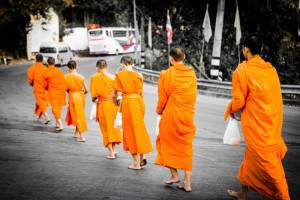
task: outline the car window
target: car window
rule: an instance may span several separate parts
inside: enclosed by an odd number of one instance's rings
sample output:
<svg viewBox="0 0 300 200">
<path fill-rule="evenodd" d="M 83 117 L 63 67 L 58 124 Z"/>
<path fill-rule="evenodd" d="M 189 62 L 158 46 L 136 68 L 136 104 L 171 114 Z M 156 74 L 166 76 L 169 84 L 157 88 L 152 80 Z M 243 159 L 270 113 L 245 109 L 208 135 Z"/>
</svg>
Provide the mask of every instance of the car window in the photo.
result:
<svg viewBox="0 0 300 200">
<path fill-rule="evenodd" d="M 89 30 L 89 35 L 93 37 L 94 37 L 102 35 L 102 30 L 91 30 L 90 32 Z"/>
<path fill-rule="evenodd" d="M 59 49 L 59 53 L 63 53 L 68 52 L 68 51 L 67 47 L 62 47 Z"/>
<path fill-rule="evenodd" d="M 126 37 L 126 31 L 114 30 L 113 33 L 113 37 Z"/>
<path fill-rule="evenodd" d="M 56 53 L 57 51 L 55 47 L 40 47 L 40 53 Z"/>
</svg>

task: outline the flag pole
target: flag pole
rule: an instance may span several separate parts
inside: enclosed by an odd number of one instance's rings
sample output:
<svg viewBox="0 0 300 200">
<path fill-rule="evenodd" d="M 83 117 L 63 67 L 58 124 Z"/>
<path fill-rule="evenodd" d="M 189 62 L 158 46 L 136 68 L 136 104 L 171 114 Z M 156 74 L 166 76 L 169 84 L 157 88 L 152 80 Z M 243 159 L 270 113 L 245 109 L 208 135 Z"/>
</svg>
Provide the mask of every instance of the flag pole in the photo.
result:
<svg viewBox="0 0 300 200">
<path fill-rule="evenodd" d="M 168 61 L 168 67 L 170 67 L 170 58 L 169 60 L 170 56 L 170 44 L 168 44 L 168 59 L 167 57 Z"/>
<path fill-rule="evenodd" d="M 240 45 L 237 46 L 238 50 L 238 61 L 240 65 Z"/>
<path fill-rule="evenodd" d="M 205 39 L 203 36 L 202 43 L 201 53 L 200 62 L 200 68 L 199 69 L 201 73 L 201 67 L 203 63 L 203 59 L 204 47 L 205 43 Z M 208 10 L 209 3 L 208 5 L 207 3 L 207 7 L 206 10 Z M 204 30 L 205 29 L 202 29 L 202 34 Z M 204 34 L 203 35 L 204 37 Z"/>
<path fill-rule="evenodd" d="M 202 42 L 201 54 L 200 61 L 200 67 L 202 65 L 203 61 L 204 45 L 205 45 L 204 37 L 203 39 Z"/>
<path fill-rule="evenodd" d="M 136 4 L 135 0 L 133 0 L 133 7 L 134 21 L 134 25 L 135 33 L 134 31 L 135 41 L 134 51 L 135 57 L 134 55 L 135 59 L 135 64 L 139 63 L 138 62 L 137 49 L 138 44 L 139 46 L 139 41 L 137 31 L 137 24 L 136 9 Z"/>
<path fill-rule="evenodd" d="M 238 52 L 238 62 L 240 65 L 240 40 L 237 46 Z M 238 11 L 238 1 L 236 0 L 236 8 Z M 237 11 L 236 10 L 236 12 L 237 12 Z M 237 30 L 237 27 L 236 28 Z M 237 35 L 237 32 L 236 33 Z"/>
<path fill-rule="evenodd" d="M 167 48 L 168 58 L 167 56 L 168 63 L 168 67 L 170 67 L 170 58 L 169 60 L 170 54 L 170 42 L 169 44 L 168 40 L 167 38 Z M 169 17 L 169 10 L 167 10 L 167 17 Z M 168 38 L 168 36 L 166 37 Z M 168 33 L 167 32 L 167 34 L 168 34 Z"/>
</svg>

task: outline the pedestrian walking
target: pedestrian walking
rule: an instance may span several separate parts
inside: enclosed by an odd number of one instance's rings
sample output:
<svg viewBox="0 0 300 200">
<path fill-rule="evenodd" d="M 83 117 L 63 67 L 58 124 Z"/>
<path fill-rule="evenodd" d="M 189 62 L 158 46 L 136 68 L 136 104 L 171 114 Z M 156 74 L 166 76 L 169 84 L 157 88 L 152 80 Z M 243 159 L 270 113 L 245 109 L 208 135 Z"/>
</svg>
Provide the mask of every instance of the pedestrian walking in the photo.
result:
<svg viewBox="0 0 300 200">
<path fill-rule="evenodd" d="M 96 66 L 98 72 L 91 76 L 90 85 L 90 90 L 93 102 L 97 103 L 96 119 L 99 124 L 100 129 L 102 134 L 103 142 L 104 146 L 108 149 L 108 154 L 105 158 L 111 159 L 115 159 L 117 154 L 116 149 L 116 145 L 121 143 L 122 139 L 121 138 L 121 132 L 119 128 L 114 128 L 114 122 L 116 118 L 119 108 L 116 103 L 113 84 L 115 77 L 107 72 L 108 66 L 106 61 L 102 59 L 97 61 Z"/>
<path fill-rule="evenodd" d="M 171 66 L 167 70 L 161 71 L 158 83 L 158 100 L 156 110 L 157 114 L 162 116 L 159 125 L 159 132 L 156 141 L 156 145 L 158 154 L 155 161 L 155 164 L 166 167 L 170 170 L 171 176 L 165 183 L 169 185 L 180 182 L 178 171 L 179 169 L 184 171 L 184 181 L 178 185 L 178 188 L 188 192 L 192 191 L 191 183 L 193 152 L 193 142 L 195 134 L 195 127 L 194 120 L 197 91 L 197 82 L 195 73 L 192 67 L 184 64 L 185 54 L 182 48 L 175 48 L 171 49 L 169 58 Z"/>
<path fill-rule="evenodd" d="M 129 151 L 131 153 L 133 160 L 132 164 L 128 168 L 130 169 L 139 170 L 148 163 L 144 155 L 152 151 L 152 146 L 150 138 L 146 128 L 144 120 L 145 110 L 145 106 L 143 98 L 143 78 L 141 74 L 133 70 L 133 58 L 129 56 L 123 56 L 121 59 L 121 64 L 122 71 L 118 72 L 115 79 L 115 85 L 116 95 L 122 95 L 121 107 L 122 117 L 123 139 L 123 146 L 125 151 Z"/>
<path fill-rule="evenodd" d="M 85 80 L 83 76 L 77 72 L 77 66 L 76 62 L 71 60 L 72 61 L 69 61 L 67 65 L 69 70 L 69 74 L 65 75 L 65 79 L 67 91 L 69 93 L 68 112 L 67 110 L 66 121 L 67 125 L 71 125 L 75 126 L 74 137 L 78 139 L 76 140 L 80 142 L 84 142 L 86 141 L 85 137 L 85 133 L 83 133 L 87 131 L 87 124 L 85 112 L 85 95 L 87 92 L 87 87 L 85 83 Z"/>
<path fill-rule="evenodd" d="M 232 76 L 232 98 L 224 114 L 225 121 L 230 115 L 233 116 L 236 112 L 241 112 L 241 121 L 243 134 L 245 139 L 246 147 L 243 160 L 240 167 L 237 177 L 239 181 L 242 185 L 241 190 L 237 192 L 231 189 L 227 190 L 229 195 L 241 200 L 246 199 L 246 194 L 250 189 L 259 193 L 268 198 L 273 199 L 290 200 L 284 169 L 282 165 L 282 160 L 287 152 L 287 148 L 283 140 L 281 131 L 283 118 L 283 109 L 280 83 L 276 69 L 269 63 L 264 61 L 260 56 L 262 45 L 260 38 L 255 34 L 251 34 L 244 39 L 242 52 L 246 60 L 238 65 Z"/>
<path fill-rule="evenodd" d="M 46 87 L 47 84 L 45 78 L 44 80 L 44 75 L 47 68 L 43 63 L 43 57 L 41 54 L 37 54 L 36 57 L 36 63 L 31 66 L 28 70 L 27 72 L 27 76 L 28 82 L 31 87 L 33 87 L 33 91 L 35 98 L 35 112 L 34 112 L 37 119 L 40 119 L 42 116 L 44 119 L 44 123 L 47 124 L 50 122 L 49 115 L 48 117 L 47 109 L 49 101 L 48 93 Z"/>
</svg>

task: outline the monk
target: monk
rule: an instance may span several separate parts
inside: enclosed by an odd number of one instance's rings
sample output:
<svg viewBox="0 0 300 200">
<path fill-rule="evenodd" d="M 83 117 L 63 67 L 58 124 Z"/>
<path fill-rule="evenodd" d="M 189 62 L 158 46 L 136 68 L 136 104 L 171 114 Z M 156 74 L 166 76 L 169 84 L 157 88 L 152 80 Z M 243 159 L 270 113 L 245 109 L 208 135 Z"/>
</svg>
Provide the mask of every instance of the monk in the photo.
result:
<svg viewBox="0 0 300 200">
<path fill-rule="evenodd" d="M 118 72 L 116 75 L 114 86 L 116 91 L 115 94 L 118 95 L 122 94 L 121 109 L 122 117 L 123 139 L 123 147 L 125 151 L 129 151 L 131 153 L 133 160 L 132 164 L 127 168 L 137 170 L 143 169 L 141 168 L 146 165 L 147 161 L 144 155 L 152 151 L 152 146 L 150 138 L 146 129 L 145 122 L 144 123 L 145 106 L 143 98 L 143 78 L 141 74 L 133 70 L 133 61 L 132 57 L 128 56 L 122 56 L 120 63 L 122 71 Z"/>
<path fill-rule="evenodd" d="M 80 142 L 85 142 L 86 140 L 84 134 L 85 131 L 87 131 L 87 125 L 85 113 L 85 95 L 87 92 L 87 86 L 86 86 L 84 77 L 77 72 L 76 69 L 77 65 L 76 62 L 71 60 L 72 61 L 69 61 L 67 65 L 69 70 L 69 74 L 65 75 L 65 79 L 67 91 L 69 94 L 69 102 L 68 109 L 66 117 L 66 121 L 67 125 L 71 125 L 75 126 L 74 137 L 78 139 L 76 140 Z"/>
<path fill-rule="evenodd" d="M 96 62 L 97 73 L 92 76 L 90 82 L 90 88 L 92 99 L 92 101 L 97 103 L 97 112 L 96 119 L 99 124 L 103 138 L 103 142 L 104 146 L 108 149 L 109 153 L 105 158 L 112 159 L 116 159 L 116 144 L 121 144 L 121 134 L 120 129 L 114 127 L 114 123 L 117 113 L 119 109 L 117 105 L 115 104 L 114 99 L 114 90 L 113 85 L 115 77 L 107 72 L 108 65 L 106 61 L 102 59 Z"/>
<path fill-rule="evenodd" d="M 48 68 L 45 73 L 44 77 L 47 83 L 48 92 L 49 96 L 50 103 L 52 108 L 52 112 L 56 120 L 56 131 L 61 131 L 63 130 L 63 126 L 61 118 L 61 112 L 62 108 L 66 103 L 66 87 L 65 83 L 64 74 L 61 70 L 55 67 L 55 60 L 53 57 L 49 57 L 47 61 L 48 63 Z"/>
<path fill-rule="evenodd" d="M 169 168 L 171 175 L 169 179 L 165 181 L 165 184 L 179 183 L 180 181 L 177 169 L 184 170 L 184 182 L 178 185 L 178 188 L 188 192 L 192 192 L 191 183 L 192 165 L 193 147 L 193 143 L 195 132 L 195 127 L 194 120 L 197 91 L 197 85 L 196 76 L 193 68 L 184 64 L 185 54 L 182 48 L 173 48 L 170 52 L 170 57 L 169 59 L 172 66 L 161 72 L 158 84 L 158 101 L 156 109 L 157 114 L 162 116 L 159 125 L 159 133 L 156 140 L 156 145 L 158 154 L 154 163 Z"/>
<path fill-rule="evenodd" d="M 230 116 L 234 117 L 234 113 L 241 112 L 241 121 L 243 133 L 245 139 L 246 147 L 243 160 L 238 173 L 237 178 L 242 185 L 241 189 L 237 192 L 233 190 L 229 189 L 228 194 L 237 199 L 244 200 L 249 189 L 259 193 L 264 196 L 271 199 L 290 200 L 284 169 L 282 165 L 282 160 L 287 152 L 287 148 L 283 140 L 281 132 L 283 116 L 283 109 L 280 82 L 275 68 L 269 63 L 264 61 L 260 56 L 262 42 L 256 34 L 251 34 L 245 38 L 243 46 L 243 54 L 246 60 L 238 65 L 232 76 L 232 98 L 224 114 L 225 121 Z"/>
<path fill-rule="evenodd" d="M 36 57 L 36 63 L 29 68 L 27 72 L 27 76 L 29 85 L 33 87 L 33 90 L 35 98 L 36 103 L 35 104 L 35 115 L 38 120 L 42 117 L 43 117 L 45 121 L 46 122 L 43 123 L 48 124 L 50 121 L 49 117 L 47 113 L 48 101 L 49 103 L 48 93 L 46 89 L 47 84 L 43 76 L 47 68 L 43 63 L 43 57 L 41 54 L 37 54 Z"/>
</svg>

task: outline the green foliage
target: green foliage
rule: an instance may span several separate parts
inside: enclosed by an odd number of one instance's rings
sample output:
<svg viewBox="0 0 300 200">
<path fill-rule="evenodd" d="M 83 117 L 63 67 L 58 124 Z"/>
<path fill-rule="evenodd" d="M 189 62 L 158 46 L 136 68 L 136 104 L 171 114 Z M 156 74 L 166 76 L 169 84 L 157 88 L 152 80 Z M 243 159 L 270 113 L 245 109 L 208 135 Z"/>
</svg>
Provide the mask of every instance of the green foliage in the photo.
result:
<svg viewBox="0 0 300 200">
<path fill-rule="evenodd" d="M 29 29 L 30 15 L 37 15 L 46 16 L 47 11 L 51 6 L 56 10 L 60 18 L 60 36 L 62 36 L 65 27 L 84 26 L 89 23 L 96 23 L 105 26 L 122 26 L 133 25 L 133 17 L 132 0 L 43 0 L 0 0 L 0 49 L 15 53 L 14 55 L 24 55 L 26 47 L 26 34 Z M 300 83 L 300 49 L 299 38 L 297 35 L 297 20 L 298 0 L 238 0 L 242 33 L 243 36 L 249 33 L 258 33 L 262 38 L 264 42 L 263 57 L 271 62 L 275 66 L 279 73 L 282 83 Z M 156 50 L 153 54 L 157 57 L 153 64 L 153 68 L 160 70 L 166 68 L 167 64 L 167 50 L 165 26 L 167 9 L 169 9 L 174 34 L 172 46 L 180 46 L 185 49 L 188 63 L 199 65 L 203 38 L 202 31 L 202 25 L 207 4 L 209 4 L 209 9 L 212 31 L 214 32 L 218 0 L 204 0 L 200 1 L 182 0 L 136 0 L 138 11 L 138 17 L 152 18 L 153 46 Z M 220 69 L 226 79 L 230 80 L 232 71 L 235 69 L 238 63 L 238 48 L 235 44 L 235 34 L 234 21 L 236 6 L 236 0 L 226 0 L 225 9 Z M 209 42 L 204 45 L 204 59 L 206 70 L 210 69 L 211 56 L 213 43 L 213 36 Z M 144 29 L 147 30 L 147 19 L 146 22 Z"/>
<path fill-rule="evenodd" d="M 30 28 L 30 15 L 39 15 L 43 17 L 47 17 L 47 12 L 50 7 L 52 7 L 59 10 L 65 3 L 61 0 L 0 0 L 0 39 L 1 43 L 0 50 L 11 53 L 15 57 L 24 56 L 26 51 L 26 35 Z"/>
</svg>

